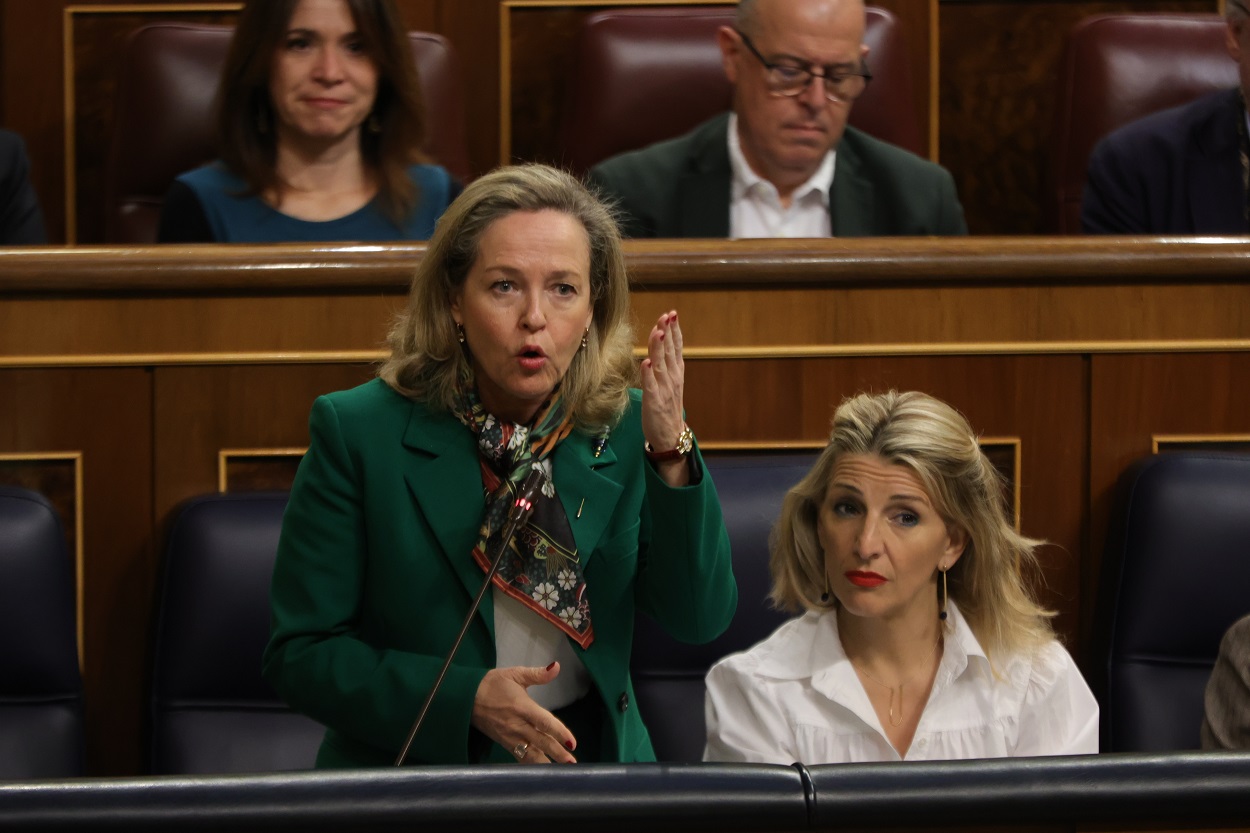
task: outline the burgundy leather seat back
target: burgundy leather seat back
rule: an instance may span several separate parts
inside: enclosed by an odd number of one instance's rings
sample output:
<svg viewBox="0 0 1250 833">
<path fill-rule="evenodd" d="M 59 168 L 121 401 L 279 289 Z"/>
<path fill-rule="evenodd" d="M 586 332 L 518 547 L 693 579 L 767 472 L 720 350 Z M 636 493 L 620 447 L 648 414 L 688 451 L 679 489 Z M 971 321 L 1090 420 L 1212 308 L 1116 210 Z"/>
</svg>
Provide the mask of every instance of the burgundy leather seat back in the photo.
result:
<svg viewBox="0 0 1250 833">
<path fill-rule="evenodd" d="M 1054 157 L 1046 202 L 1055 230 L 1063 234 L 1080 234 L 1080 209 L 1089 155 L 1099 140 L 1115 129 L 1157 111 L 1183 104 L 1208 93 L 1238 85 L 1237 66 L 1225 50 L 1225 20 L 1217 14 L 1144 14 L 1101 14 L 1081 20 L 1070 32 L 1060 70 L 1054 134 Z"/>
<path fill-rule="evenodd" d="M 113 135 L 106 170 L 105 242 L 147 244 L 154 241 L 163 197 L 176 176 L 216 158 L 213 104 L 234 27 L 158 22 L 131 33 L 119 75 Z M 467 152 L 460 69 L 453 47 L 439 35 L 413 31 L 409 36 L 420 77 L 427 114 L 427 153 L 464 181 L 471 171 Z"/>
<path fill-rule="evenodd" d="M 653 7 L 607 10 L 588 16 L 580 32 L 566 94 L 561 129 L 560 162 L 578 174 L 610 156 L 679 135 L 731 106 L 731 87 L 724 74 L 716 36 L 719 27 L 733 24 L 733 7 Z M 869 7 L 865 40 L 870 47 L 868 64 L 875 79 L 851 110 L 850 124 L 923 156 L 927 154 L 927 135 L 918 118 L 912 91 L 909 56 L 896 17 L 882 9 Z"/>
</svg>

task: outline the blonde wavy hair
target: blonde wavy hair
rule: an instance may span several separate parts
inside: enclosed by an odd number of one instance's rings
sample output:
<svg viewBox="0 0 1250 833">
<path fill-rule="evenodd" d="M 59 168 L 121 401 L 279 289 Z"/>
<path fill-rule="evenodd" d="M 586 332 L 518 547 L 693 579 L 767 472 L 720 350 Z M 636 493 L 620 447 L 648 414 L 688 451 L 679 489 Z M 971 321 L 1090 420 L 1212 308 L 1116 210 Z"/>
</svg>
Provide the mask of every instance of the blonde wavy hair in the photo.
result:
<svg viewBox="0 0 1250 833">
<path fill-rule="evenodd" d="M 590 292 L 593 314 L 586 347 L 577 352 L 561 385 L 576 426 L 593 431 L 615 423 L 627 405 L 629 388 L 637 373 L 632 354 L 633 340 L 627 276 L 617 224 L 610 210 L 571 175 L 546 165 L 530 164 L 500 168 L 473 181 L 443 214 L 414 275 L 405 309 L 398 316 L 387 338 L 392 353 L 378 370 L 378 376 L 400 394 L 439 407 L 451 408 L 457 380 L 469 361 L 459 342 L 451 310 L 451 298 L 461 288 L 478 255 L 481 238 L 490 224 L 515 212 L 555 210 L 575 218 L 586 231 L 590 250 Z"/>
<path fill-rule="evenodd" d="M 870 454 L 913 471 L 947 525 L 962 530 L 968 538 L 963 554 L 947 572 L 949 593 L 989 656 L 1033 650 L 1055 637 L 1049 621 L 1053 613 L 1042 608 L 1033 597 L 1023 577 L 1023 568 L 1037 569 L 1035 550 L 1043 542 L 1022 536 L 1014 528 L 1001 499 L 1005 482 L 987 459 L 965 417 L 945 403 L 924 393 L 891 391 L 883 394 L 860 394 L 843 401 L 835 413 L 829 443 L 805 478 L 787 493 L 771 541 L 772 602 L 779 608 L 793 612 L 837 606 L 836 598 L 825 604 L 819 600 L 825 589 L 825 555 L 818 541 L 817 519 L 837 462 L 843 454 Z"/>
</svg>

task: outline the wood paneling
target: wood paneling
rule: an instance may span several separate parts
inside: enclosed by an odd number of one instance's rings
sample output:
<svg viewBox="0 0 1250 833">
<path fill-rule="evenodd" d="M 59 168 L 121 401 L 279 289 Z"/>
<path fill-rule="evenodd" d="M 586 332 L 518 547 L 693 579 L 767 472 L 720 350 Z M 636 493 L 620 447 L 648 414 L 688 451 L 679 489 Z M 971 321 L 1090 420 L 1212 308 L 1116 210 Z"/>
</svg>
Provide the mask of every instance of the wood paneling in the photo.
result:
<svg viewBox="0 0 1250 833">
<path fill-rule="evenodd" d="M 1245 279 L 1250 243 L 1035 239 L 846 241 L 634 242 L 626 246 L 639 336 L 662 310 L 679 308 L 688 348 L 686 402 L 692 425 L 706 444 L 723 446 L 820 444 L 839 400 L 860 390 L 921 389 L 949 401 L 986 437 L 1013 438 L 1020 443 L 1019 507 L 1022 532 L 1050 541 L 1042 551 L 1041 594 L 1075 653 L 1086 661 L 1082 625 L 1090 617 L 1112 483 L 1160 435 L 1250 435 L 1250 395 L 1238 382 L 1250 373 L 1250 285 Z M 92 773 L 136 773 L 140 767 L 148 634 L 165 525 L 181 499 L 218 489 L 224 451 L 229 488 L 282 485 L 290 475 L 292 459 L 246 459 L 239 451 L 303 448 L 312 398 L 368 379 L 422 245 L 378 249 L 343 247 L 173 247 L 0 252 L 0 454 L 58 451 L 83 453 L 84 643 Z"/>
<path fill-rule="evenodd" d="M 500 150 L 498 159 L 513 161 L 541 161 L 559 165 L 559 130 L 565 97 L 565 79 L 574 68 L 573 50 L 582 21 L 594 10 L 575 6 L 563 7 L 504 8 L 509 16 L 511 35 L 506 47 L 510 59 L 504 69 L 509 77 L 510 99 L 502 104 L 509 111 L 510 135 Z"/>
<path fill-rule="evenodd" d="M 474 170 L 479 175 L 492 169 L 499 161 L 500 111 L 500 0 L 411 0 L 411 2 L 438 4 L 438 32 L 445 36 L 456 46 L 460 59 L 465 86 L 469 93 L 465 103 L 469 157 Z"/>
<path fill-rule="evenodd" d="M 1132 11 L 1210 12 L 1217 9 L 1212 0 L 1163 0 L 1159 2 L 1029 2 L 972 0 L 942 3 L 940 27 L 940 159 L 954 176 L 972 234 L 1031 234 L 1045 231 L 1051 224 L 1042 214 L 1042 190 L 1053 147 L 1053 119 L 1060 61 L 1069 28 L 1082 18 L 1097 13 Z"/>
<path fill-rule="evenodd" d="M 1099 439 L 1090 448 L 1089 480 L 1091 529 L 1088 550 L 1093 556 L 1081 593 L 1092 600 L 1098 582 L 1097 563 L 1106 542 L 1108 517 L 1114 503 L 1117 478 L 1133 461 L 1152 453 L 1154 435 L 1186 435 L 1192 439 L 1204 435 L 1216 439 L 1230 435 L 1250 435 L 1250 390 L 1244 382 L 1250 377 L 1250 354 L 1235 353 L 1108 355 L 1091 358 L 1090 435 Z"/>
<path fill-rule="evenodd" d="M 152 522 L 152 463 L 151 372 L 138 368 L 50 368 L 37 370 L 0 370 L 0 453 L 33 453 L 41 456 L 52 450 L 81 453 L 83 485 L 83 554 L 80 607 L 89 771 L 101 774 L 136 773 L 140 759 L 149 622 L 156 572 L 155 545 Z"/>
<path fill-rule="evenodd" d="M 638 330 L 643 333 L 663 310 L 680 308 L 691 358 L 971 353 L 1242 349 L 1250 342 L 1250 285 L 1243 282 L 1250 246 L 1242 243 L 1144 241 L 1129 244 L 1090 238 L 1036 239 L 745 241 L 729 244 L 702 241 L 634 242 L 627 245 L 635 288 L 634 309 Z M 0 363 L 32 365 L 79 364 L 254 363 L 270 361 L 372 361 L 382 356 L 385 332 L 423 246 L 383 248 L 207 247 L 0 252 Z"/>
<path fill-rule="evenodd" d="M 304 447 L 308 444 L 307 422 L 313 399 L 322 394 L 355 386 L 371 378 L 373 368 L 367 365 L 296 365 L 165 367 L 155 369 L 154 404 L 154 486 L 156 518 L 164 518 L 184 499 L 218 489 L 219 452 L 228 449 Z"/>
</svg>

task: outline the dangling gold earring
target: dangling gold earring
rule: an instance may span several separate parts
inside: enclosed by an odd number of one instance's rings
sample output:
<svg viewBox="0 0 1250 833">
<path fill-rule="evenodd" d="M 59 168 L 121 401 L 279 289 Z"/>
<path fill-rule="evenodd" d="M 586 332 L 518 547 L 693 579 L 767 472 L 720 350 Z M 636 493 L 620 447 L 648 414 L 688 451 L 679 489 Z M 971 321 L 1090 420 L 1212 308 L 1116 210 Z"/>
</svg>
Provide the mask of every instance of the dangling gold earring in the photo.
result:
<svg viewBox="0 0 1250 833">
<path fill-rule="evenodd" d="M 939 620 L 944 622 L 947 618 L 947 602 L 948 598 L 947 587 L 947 573 L 948 567 L 940 567 L 941 581 L 941 594 L 939 614 Z"/>
<path fill-rule="evenodd" d="M 825 574 L 825 588 L 820 598 L 821 604 L 829 604 L 831 596 L 828 573 L 826 569 Z"/>
<path fill-rule="evenodd" d="M 457 332 L 457 336 L 459 343 L 463 345 L 466 341 L 465 332 L 464 328 L 462 324 L 456 324 Z"/>
<path fill-rule="evenodd" d="M 581 340 L 581 349 L 585 349 L 588 347 L 588 343 L 589 327 L 587 327 L 585 331 Z"/>
</svg>

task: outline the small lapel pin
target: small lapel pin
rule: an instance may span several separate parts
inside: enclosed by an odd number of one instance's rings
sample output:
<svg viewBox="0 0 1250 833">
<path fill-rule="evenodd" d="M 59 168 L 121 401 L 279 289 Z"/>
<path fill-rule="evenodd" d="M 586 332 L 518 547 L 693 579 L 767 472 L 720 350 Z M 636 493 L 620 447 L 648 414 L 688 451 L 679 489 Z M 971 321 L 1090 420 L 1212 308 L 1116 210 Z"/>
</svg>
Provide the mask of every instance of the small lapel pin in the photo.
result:
<svg viewBox="0 0 1250 833">
<path fill-rule="evenodd" d="M 594 458 L 599 458 L 603 452 L 606 446 L 607 438 L 605 435 L 592 439 L 592 448 Z"/>
</svg>

